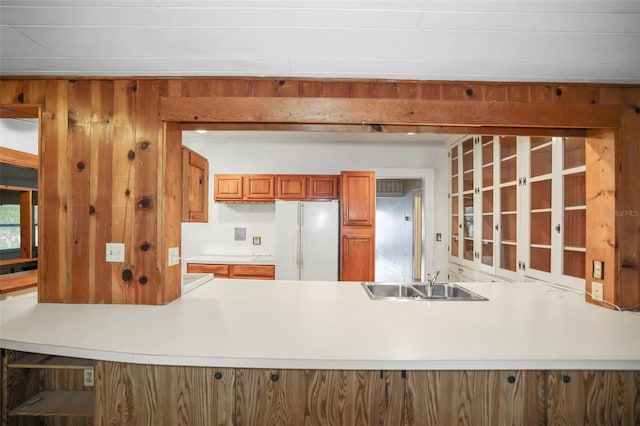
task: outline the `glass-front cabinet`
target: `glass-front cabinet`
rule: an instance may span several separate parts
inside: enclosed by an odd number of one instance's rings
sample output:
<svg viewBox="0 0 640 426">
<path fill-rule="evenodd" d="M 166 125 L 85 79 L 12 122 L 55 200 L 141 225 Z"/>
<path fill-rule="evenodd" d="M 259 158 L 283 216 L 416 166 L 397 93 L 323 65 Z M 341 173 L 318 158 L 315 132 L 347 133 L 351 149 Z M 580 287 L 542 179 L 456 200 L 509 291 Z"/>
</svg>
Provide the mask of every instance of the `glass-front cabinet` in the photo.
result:
<svg viewBox="0 0 640 426">
<path fill-rule="evenodd" d="M 466 273 L 466 278 L 482 280 L 493 277 L 515 280 L 533 279 L 578 286 L 584 286 L 585 271 L 586 235 L 585 139 L 580 137 L 520 136 L 465 136 L 449 147 L 450 165 L 450 204 L 451 222 L 450 269 L 472 271 Z"/>
</svg>

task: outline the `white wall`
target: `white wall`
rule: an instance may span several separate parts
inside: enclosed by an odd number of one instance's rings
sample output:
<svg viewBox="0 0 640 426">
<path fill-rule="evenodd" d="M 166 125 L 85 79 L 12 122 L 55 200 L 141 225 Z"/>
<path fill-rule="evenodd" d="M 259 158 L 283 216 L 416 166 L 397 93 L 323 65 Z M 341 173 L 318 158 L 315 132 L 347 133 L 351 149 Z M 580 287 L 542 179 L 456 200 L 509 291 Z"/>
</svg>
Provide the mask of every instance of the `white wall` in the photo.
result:
<svg viewBox="0 0 640 426">
<path fill-rule="evenodd" d="M 203 135 L 192 132 L 183 132 L 183 144 L 208 158 L 210 170 L 209 213 L 209 223 L 185 223 L 182 227 L 182 258 L 199 255 L 208 243 L 219 243 L 232 249 L 257 250 L 264 253 L 273 252 L 275 230 L 271 217 L 276 209 L 271 205 L 233 205 L 213 202 L 213 174 L 234 173 L 290 173 L 313 174 L 338 174 L 344 170 L 409 169 L 433 169 L 435 181 L 433 212 L 425 212 L 434 219 L 433 234 L 425 236 L 427 240 L 435 241 L 435 233 L 446 235 L 448 221 L 446 216 L 447 176 L 446 151 L 442 143 L 428 143 L 409 140 L 401 134 L 391 138 L 387 134 L 384 141 L 373 139 L 367 142 L 357 141 L 347 135 L 340 141 L 335 141 L 335 135 L 329 137 L 320 133 L 286 134 L 235 132 L 211 132 Z M 446 238 L 435 244 L 433 267 L 446 272 L 447 263 Z M 247 243 L 233 242 L 233 229 L 236 225 L 247 227 Z M 262 237 L 263 246 L 251 246 L 251 238 L 254 234 Z"/>
<path fill-rule="evenodd" d="M 38 127 L 37 120 L 7 119 L 0 119 L 0 146 L 7 148 L 32 154 L 38 155 Z"/>
</svg>

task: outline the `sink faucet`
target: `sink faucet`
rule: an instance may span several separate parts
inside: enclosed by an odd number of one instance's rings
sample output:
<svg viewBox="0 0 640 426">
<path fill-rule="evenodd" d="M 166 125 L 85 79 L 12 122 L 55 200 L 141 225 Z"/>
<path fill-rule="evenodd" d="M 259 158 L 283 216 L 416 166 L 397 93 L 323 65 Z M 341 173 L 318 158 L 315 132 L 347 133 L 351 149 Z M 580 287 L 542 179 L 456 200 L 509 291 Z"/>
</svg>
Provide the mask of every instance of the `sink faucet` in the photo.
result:
<svg viewBox="0 0 640 426">
<path fill-rule="evenodd" d="M 436 271 L 433 275 L 429 274 L 427 275 L 426 280 L 426 294 L 427 298 L 432 298 L 433 294 L 433 285 L 435 284 L 440 271 Z"/>
</svg>

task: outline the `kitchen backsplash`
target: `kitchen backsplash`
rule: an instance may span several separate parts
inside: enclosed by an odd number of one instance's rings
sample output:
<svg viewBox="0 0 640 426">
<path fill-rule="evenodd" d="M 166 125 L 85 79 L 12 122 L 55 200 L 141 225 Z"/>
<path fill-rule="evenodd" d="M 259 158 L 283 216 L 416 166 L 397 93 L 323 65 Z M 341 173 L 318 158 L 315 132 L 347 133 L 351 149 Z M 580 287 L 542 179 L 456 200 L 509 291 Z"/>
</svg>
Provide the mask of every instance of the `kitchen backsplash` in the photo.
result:
<svg viewBox="0 0 640 426">
<path fill-rule="evenodd" d="M 187 258 L 207 254 L 268 254 L 273 255 L 275 243 L 275 204 L 238 204 L 210 203 L 209 223 L 182 223 L 182 257 Z M 239 234 L 245 233 L 245 241 L 236 241 L 236 228 L 240 229 Z M 260 237 L 260 245 L 253 245 L 253 237 Z"/>
</svg>

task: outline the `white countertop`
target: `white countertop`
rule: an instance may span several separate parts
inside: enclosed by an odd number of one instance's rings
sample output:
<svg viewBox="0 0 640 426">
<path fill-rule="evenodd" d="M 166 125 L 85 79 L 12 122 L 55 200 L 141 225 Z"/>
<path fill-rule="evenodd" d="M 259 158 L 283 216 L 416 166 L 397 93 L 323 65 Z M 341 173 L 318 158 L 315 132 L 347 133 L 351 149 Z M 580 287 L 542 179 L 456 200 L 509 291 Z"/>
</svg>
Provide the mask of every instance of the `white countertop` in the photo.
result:
<svg viewBox="0 0 640 426">
<path fill-rule="evenodd" d="M 640 369 L 640 317 L 638 313 L 613 311 L 586 303 L 583 296 L 539 284 L 489 283 L 463 283 L 464 287 L 491 299 L 483 302 L 419 301 L 397 302 L 370 300 L 359 283 L 233 280 L 217 279 L 205 283 L 165 306 L 37 304 L 35 295 L 16 296 L 0 302 L 0 346 L 11 349 L 125 362 L 176 365 L 265 368 L 360 369 Z"/>
<path fill-rule="evenodd" d="M 245 264 L 268 265 L 275 265 L 275 256 L 271 255 L 243 255 L 239 254 L 225 255 L 217 254 L 215 255 L 205 255 L 195 256 L 185 259 L 185 263 L 195 263 L 218 264 Z"/>
</svg>

